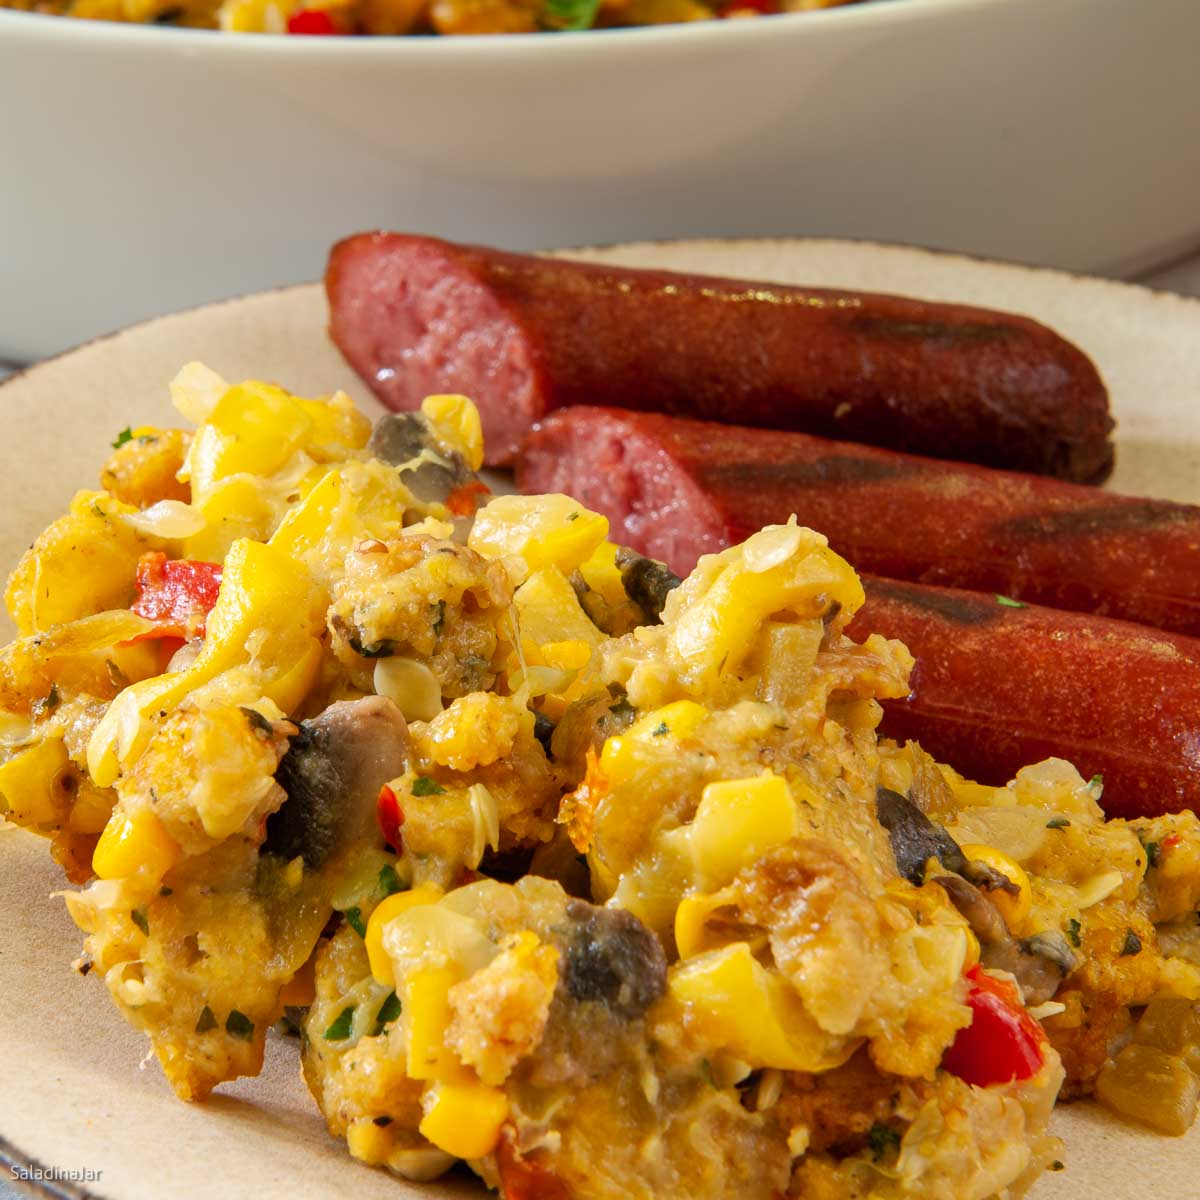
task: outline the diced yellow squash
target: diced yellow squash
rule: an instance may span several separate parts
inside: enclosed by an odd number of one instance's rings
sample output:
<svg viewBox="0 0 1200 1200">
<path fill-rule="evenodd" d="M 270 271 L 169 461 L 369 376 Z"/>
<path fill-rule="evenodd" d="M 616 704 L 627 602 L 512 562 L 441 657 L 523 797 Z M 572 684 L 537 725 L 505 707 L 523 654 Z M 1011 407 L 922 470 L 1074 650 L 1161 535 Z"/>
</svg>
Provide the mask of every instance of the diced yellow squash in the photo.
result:
<svg viewBox="0 0 1200 1200">
<path fill-rule="evenodd" d="M 99 786 L 111 786 L 122 767 L 140 754 L 152 734 L 152 721 L 173 710 L 192 691 L 232 667 L 248 665 L 255 669 L 254 681 L 262 694 L 286 712 L 293 711 L 308 690 L 319 668 L 321 651 L 318 639 L 324 624 L 324 605 L 320 591 L 302 566 L 270 546 L 240 539 L 226 556 L 219 598 L 208 618 L 204 647 L 189 669 L 144 680 L 125 689 L 112 703 L 90 738 L 87 754 L 89 774 Z"/>
<path fill-rule="evenodd" d="M 532 573 L 553 566 L 568 574 L 588 559 L 607 536 L 609 524 L 607 518 L 588 510 L 570 497 L 558 494 L 535 496 L 495 496 L 477 513 L 468 542 L 469 547 L 489 558 L 512 556 L 521 558 Z"/>
<path fill-rule="evenodd" d="M 719 909 L 731 903 L 734 899 L 729 889 L 714 893 L 695 893 L 686 896 L 679 902 L 674 919 L 674 933 L 677 949 L 681 958 L 689 958 L 717 948 L 722 944 L 713 938 L 707 927 L 710 917 Z"/>
<path fill-rule="evenodd" d="M 611 606 L 616 606 L 626 601 L 628 597 L 624 587 L 620 570 L 615 561 L 618 548 L 613 542 L 603 541 L 588 559 L 581 564 L 580 570 L 585 582 L 590 589 L 598 594 Z"/>
<path fill-rule="evenodd" d="M 48 832 L 62 822 L 61 806 L 55 803 L 55 783 L 61 771 L 68 764 L 68 754 L 60 738 L 51 737 L 19 752 L 0 767 L 0 812 L 15 823 L 36 832 Z"/>
<path fill-rule="evenodd" d="M 149 809 L 140 809 L 131 815 L 119 810 L 113 813 L 100 838 L 93 854 L 93 870 L 100 879 L 123 879 L 136 877 L 148 886 L 157 883 L 180 857 L 180 849 L 167 832 L 160 819 Z"/>
<path fill-rule="evenodd" d="M 74 496 L 68 513 L 47 527 L 23 556 L 8 581 L 5 603 L 21 635 L 27 635 L 106 610 L 126 608 L 135 596 L 135 576 L 138 558 L 156 544 L 118 518 L 137 511 L 103 492 L 79 492 Z"/>
<path fill-rule="evenodd" d="M 793 554 L 774 565 L 755 564 L 754 570 L 743 561 L 743 548 L 736 547 L 720 555 L 707 587 L 698 595 L 691 579 L 672 594 L 665 617 L 671 629 L 668 643 L 683 680 L 695 694 L 704 694 L 715 686 L 725 665 L 739 663 L 757 638 L 762 623 L 775 613 L 790 612 L 804 620 L 821 615 L 835 602 L 844 612 L 853 613 L 861 606 L 865 594 L 851 566 L 808 530 L 797 529 L 800 538 Z"/>
<path fill-rule="evenodd" d="M 346 1132 L 348 1150 L 353 1157 L 369 1165 L 375 1166 L 386 1162 L 395 1147 L 396 1139 L 394 1131 L 390 1127 L 377 1125 L 371 1117 L 362 1117 L 351 1122 Z"/>
<path fill-rule="evenodd" d="M 846 1061 L 856 1048 L 856 1041 L 824 1033 L 804 1008 L 799 996 L 787 981 L 756 962 L 747 943 L 739 942 L 677 963 L 669 972 L 669 990 L 674 999 L 688 1008 L 688 1021 L 712 1047 L 718 1048 L 756 1067 L 766 1067 L 809 1072 L 824 1072 Z"/>
<path fill-rule="evenodd" d="M 702 880 L 710 884 L 723 884 L 770 849 L 790 841 L 800 831 L 794 798 L 785 779 L 767 771 L 761 775 L 747 779 L 716 782 L 706 786 L 690 829 L 690 840 L 695 861 Z"/>
<path fill-rule="evenodd" d="M 431 424 L 437 437 L 451 449 L 460 454 L 472 470 L 478 471 L 483 464 L 484 442 L 481 421 L 477 408 L 467 396 L 453 394 L 427 396 L 422 402 L 421 411 Z"/>
<path fill-rule="evenodd" d="M 495 1148 L 509 1111 L 508 1099 L 502 1089 L 474 1082 L 462 1083 L 438 1083 L 429 1088 L 422 1099 L 424 1116 L 419 1126 L 420 1133 L 437 1147 L 456 1157 L 469 1160 L 485 1157 Z"/>
<path fill-rule="evenodd" d="M 454 1014 L 448 998 L 449 989 L 462 979 L 463 971 L 457 964 L 423 968 L 412 973 L 406 980 L 403 988 L 402 1005 L 407 1033 L 407 1051 L 406 1074 L 413 1079 L 458 1082 L 470 1081 L 472 1074 L 445 1043 L 445 1036 Z"/>
<path fill-rule="evenodd" d="M 195 506 L 205 521 L 205 528 L 184 541 L 183 557 L 202 561 L 221 562 L 235 541 L 242 537 L 262 542 L 269 537 L 276 520 L 276 507 L 271 501 L 263 481 L 251 475 L 239 475 L 217 481 Z"/>
</svg>

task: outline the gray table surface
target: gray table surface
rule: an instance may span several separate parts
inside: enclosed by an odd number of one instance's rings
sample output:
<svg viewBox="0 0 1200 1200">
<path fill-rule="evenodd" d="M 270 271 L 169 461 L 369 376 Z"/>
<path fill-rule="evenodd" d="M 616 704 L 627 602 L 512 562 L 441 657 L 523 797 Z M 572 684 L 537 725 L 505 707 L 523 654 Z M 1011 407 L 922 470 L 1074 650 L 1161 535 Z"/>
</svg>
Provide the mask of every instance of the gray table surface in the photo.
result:
<svg viewBox="0 0 1200 1200">
<path fill-rule="evenodd" d="M 1191 257 L 1137 278 L 1136 282 L 1149 286 L 1200 298 L 1200 252 Z M 25 1200 L 29 1193 L 15 1191 L 6 1169 L 0 1167 L 0 1200 Z M 0 363 L 0 379 L 11 373 L 19 364 Z"/>
</svg>

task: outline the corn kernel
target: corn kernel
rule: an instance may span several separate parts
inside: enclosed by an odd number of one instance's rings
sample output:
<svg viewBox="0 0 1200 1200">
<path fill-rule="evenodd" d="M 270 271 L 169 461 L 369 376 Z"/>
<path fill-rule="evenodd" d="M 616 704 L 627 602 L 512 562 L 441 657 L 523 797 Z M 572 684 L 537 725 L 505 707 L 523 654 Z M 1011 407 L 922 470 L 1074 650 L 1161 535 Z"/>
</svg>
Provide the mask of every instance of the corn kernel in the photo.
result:
<svg viewBox="0 0 1200 1200">
<path fill-rule="evenodd" d="M 690 842 L 698 870 L 707 882 L 724 883 L 767 851 L 797 836 L 799 825 L 795 803 L 786 780 L 768 771 L 757 777 L 713 783 L 705 787 L 691 827 Z"/>
<path fill-rule="evenodd" d="M 371 1117 L 355 1119 L 347 1128 L 347 1146 L 351 1155 L 369 1165 L 375 1166 L 386 1162 L 395 1146 L 395 1133 L 390 1127 L 376 1125 Z"/>
<path fill-rule="evenodd" d="M 476 472 L 483 465 L 484 443 L 481 422 L 477 408 L 469 398 L 462 395 L 447 394 L 427 396 L 422 402 L 421 411 L 431 423 L 438 437 L 463 456 L 470 468 Z"/>
<path fill-rule="evenodd" d="M 436 903 L 443 893 L 433 884 L 425 883 L 409 890 L 393 894 L 387 897 L 371 912 L 364 940 L 372 975 L 378 983 L 394 986 L 395 980 L 391 961 L 382 944 L 383 929 L 392 918 L 415 906 Z"/>
<path fill-rule="evenodd" d="M 601 751 L 599 763 L 601 770 L 612 785 L 619 785 L 634 777 L 648 765 L 647 749 L 652 755 L 658 747 L 670 744 L 669 740 L 689 737 L 709 714 L 709 710 L 694 701 L 681 700 L 653 710 L 634 722 L 625 733 L 608 738 Z"/>
<path fill-rule="evenodd" d="M 706 926 L 713 913 L 731 902 L 732 898 L 728 888 L 716 893 L 698 893 L 686 896 L 679 902 L 674 921 L 674 934 L 680 958 L 689 958 L 713 949 L 719 945 L 707 931 Z"/>
<path fill-rule="evenodd" d="M 814 1072 L 826 1071 L 846 1061 L 858 1045 L 855 1040 L 826 1035 L 807 1012 L 795 990 L 781 977 L 756 962 L 747 943 L 739 942 L 678 963 L 669 973 L 669 989 L 674 999 L 689 1009 L 689 1020 L 709 1043 L 754 1066 Z"/>
<path fill-rule="evenodd" d="M 980 844 L 964 844 L 961 848 L 968 861 L 980 862 L 1003 875 L 1018 887 L 1018 894 L 1014 895 L 1002 889 L 995 889 L 987 892 L 988 897 L 1001 913 L 1010 931 L 1015 934 L 1020 932 L 1030 912 L 1032 904 L 1032 894 L 1029 878 L 1021 866 L 1009 856 L 991 846 Z"/>
<path fill-rule="evenodd" d="M 495 1148 L 509 1110 L 508 1100 L 502 1089 L 475 1083 L 454 1084 L 438 1083 L 428 1089 L 422 1099 L 425 1114 L 419 1126 L 420 1133 L 437 1147 L 459 1158 L 470 1160 L 484 1157 Z"/>
<path fill-rule="evenodd" d="M 157 883 L 180 857 L 180 849 L 167 832 L 160 819 L 151 811 L 142 808 L 130 816 L 121 811 L 114 812 L 100 837 L 93 854 L 92 869 L 100 879 L 123 879 L 136 876 L 147 884 Z"/>
<path fill-rule="evenodd" d="M 48 831 L 62 822 L 63 815 L 55 801 L 55 781 L 69 759 L 61 738 L 48 738 L 22 751 L 0 766 L 0 810 L 17 824 L 35 831 Z"/>
<path fill-rule="evenodd" d="M 607 536 L 609 525 L 607 518 L 586 509 L 570 497 L 558 494 L 536 496 L 495 496 L 477 513 L 468 542 L 469 547 L 487 557 L 519 556 L 531 572 L 553 566 L 568 574 L 588 559 Z"/>
</svg>

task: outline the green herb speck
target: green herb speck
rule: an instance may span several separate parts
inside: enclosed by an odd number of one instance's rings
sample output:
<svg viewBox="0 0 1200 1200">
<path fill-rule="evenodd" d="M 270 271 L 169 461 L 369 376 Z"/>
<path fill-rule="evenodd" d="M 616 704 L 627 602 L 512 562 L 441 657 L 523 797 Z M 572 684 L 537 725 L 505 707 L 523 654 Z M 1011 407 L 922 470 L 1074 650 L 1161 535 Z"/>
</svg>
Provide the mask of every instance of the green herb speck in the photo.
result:
<svg viewBox="0 0 1200 1200">
<path fill-rule="evenodd" d="M 1146 852 L 1148 868 L 1158 868 L 1161 860 L 1161 843 L 1158 841 L 1141 842 Z"/>
<path fill-rule="evenodd" d="M 1081 923 L 1078 919 L 1072 918 L 1067 921 L 1066 935 L 1068 939 L 1074 947 L 1079 948 L 1081 944 Z"/>
<path fill-rule="evenodd" d="M 378 1011 L 374 1035 L 378 1036 L 401 1014 L 402 1008 L 401 1002 L 393 990 L 386 998 Z"/>
<path fill-rule="evenodd" d="M 422 776 L 417 776 L 414 780 L 411 790 L 414 796 L 422 797 L 426 796 L 444 794 L 446 789 L 430 777 Z"/>
<path fill-rule="evenodd" d="M 1138 954 L 1142 949 L 1142 941 L 1132 929 L 1127 929 L 1125 939 L 1119 957 L 1133 956 Z"/>
<path fill-rule="evenodd" d="M 36 716 L 44 716 L 57 708 L 61 701 L 61 697 L 56 684 L 52 684 L 46 696 L 36 702 L 33 707 Z"/>
<path fill-rule="evenodd" d="M 877 1122 L 871 1126 L 868 1135 L 868 1140 L 872 1153 L 874 1161 L 879 1162 L 886 1156 L 898 1150 L 901 1140 L 899 1132 L 884 1124 Z"/>
<path fill-rule="evenodd" d="M 665 721 L 660 723 L 652 732 L 652 736 L 657 737 L 663 736 L 669 733 L 669 727 Z"/>
<path fill-rule="evenodd" d="M 212 1010 L 208 1005 L 205 1005 L 199 1017 L 195 1027 L 195 1033 L 205 1033 L 217 1027 L 217 1022 Z"/>
<path fill-rule="evenodd" d="M 112 449 L 118 449 L 134 439 L 131 428 L 127 426 L 119 432 L 116 438 L 111 444 Z"/>
<path fill-rule="evenodd" d="M 131 911 L 131 918 L 135 925 L 141 930 L 144 935 L 149 935 L 149 927 L 147 915 L 143 909 L 135 909 Z"/>
<path fill-rule="evenodd" d="M 701 1075 L 708 1084 L 713 1088 L 717 1088 L 717 1085 L 711 1063 L 706 1057 L 700 1061 L 699 1071 Z"/>
<path fill-rule="evenodd" d="M 545 0 L 541 20 L 542 25 L 547 29 L 562 31 L 578 31 L 588 29 L 594 24 L 599 7 L 599 0 Z"/>
<path fill-rule="evenodd" d="M 234 1008 L 230 1013 L 225 1023 L 225 1030 L 229 1035 L 242 1040 L 248 1041 L 253 1038 L 255 1027 L 253 1022 L 244 1014 Z"/>
<path fill-rule="evenodd" d="M 566 519 L 569 523 L 579 519 L 580 513 L 576 511 L 569 514 Z"/>
<path fill-rule="evenodd" d="M 1055 817 L 1046 823 L 1046 829 L 1061 829 L 1071 826 L 1070 820 L 1064 817 Z"/>
<path fill-rule="evenodd" d="M 365 938 L 366 931 L 366 927 L 362 917 L 360 906 L 353 906 L 345 910 L 344 916 L 348 925 L 361 937 Z"/>
<path fill-rule="evenodd" d="M 378 877 L 378 887 L 384 896 L 391 895 L 404 889 L 396 871 L 392 865 L 386 863 L 380 870 Z"/>
<path fill-rule="evenodd" d="M 996 593 L 995 598 L 996 602 L 1002 606 L 1015 609 L 1022 609 L 1028 607 L 1025 603 L 1002 594 Z"/>
<path fill-rule="evenodd" d="M 325 1030 L 324 1035 L 325 1040 L 336 1041 L 346 1040 L 350 1035 L 356 1006 L 351 1005 L 343 1009 L 331 1025 Z"/>
<path fill-rule="evenodd" d="M 444 627 L 446 604 L 445 600 L 439 600 L 436 606 L 436 610 L 437 614 L 432 623 L 432 627 L 435 637 L 440 636 Z"/>
</svg>

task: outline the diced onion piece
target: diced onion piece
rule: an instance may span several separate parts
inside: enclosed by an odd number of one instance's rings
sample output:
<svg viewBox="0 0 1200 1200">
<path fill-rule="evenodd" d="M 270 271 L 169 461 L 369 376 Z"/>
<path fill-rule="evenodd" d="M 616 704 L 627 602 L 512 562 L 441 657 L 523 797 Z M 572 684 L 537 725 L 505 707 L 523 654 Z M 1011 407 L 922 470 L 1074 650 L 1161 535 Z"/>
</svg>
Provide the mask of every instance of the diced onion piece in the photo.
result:
<svg viewBox="0 0 1200 1200">
<path fill-rule="evenodd" d="M 173 405 L 185 418 L 197 425 L 206 421 L 230 385 L 216 372 L 199 362 L 191 362 L 183 367 L 171 382 L 169 388 Z"/>
<path fill-rule="evenodd" d="M 796 555 L 806 540 L 805 533 L 796 523 L 794 514 L 786 525 L 773 525 L 765 527 L 746 540 L 742 545 L 743 561 L 747 570 L 755 574 L 767 571 L 784 563 Z"/>
<path fill-rule="evenodd" d="M 440 684 L 431 670 L 424 664 L 412 659 L 403 657 L 389 657 L 376 660 L 373 678 L 376 693 L 393 701 L 408 721 L 430 721 L 442 711 L 442 700 Z"/>
<path fill-rule="evenodd" d="M 1123 873 L 1117 869 L 1096 874 L 1078 887 L 1078 903 L 1081 910 L 1091 907 L 1105 899 L 1120 887 L 1124 881 Z"/>
<path fill-rule="evenodd" d="M 151 536 L 169 540 L 178 540 L 194 536 L 202 531 L 206 524 L 204 516 L 188 504 L 175 500 L 162 500 L 141 511 L 122 515 L 120 519 L 138 532 Z"/>
</svg>

